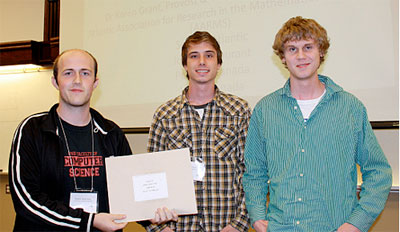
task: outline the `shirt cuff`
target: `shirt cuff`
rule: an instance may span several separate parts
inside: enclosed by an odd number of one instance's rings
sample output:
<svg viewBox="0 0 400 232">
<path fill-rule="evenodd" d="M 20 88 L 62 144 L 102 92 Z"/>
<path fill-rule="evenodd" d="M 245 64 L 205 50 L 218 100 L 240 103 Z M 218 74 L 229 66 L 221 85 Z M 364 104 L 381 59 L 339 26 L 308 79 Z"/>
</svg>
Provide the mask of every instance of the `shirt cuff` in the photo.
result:
<svg viewBox="0 0 400 232">
<path fill-rule="evenodd" d="M 154 224 L 151 224 L 145 227 L 146 231 L 149 232 L 159 232 L 161 231 L 168 226 L 168 222 L 167 224 L 158 225 Z"/>
<path fill-rule="evenodd" d="M 252 227 L 255 222 L 259 220 L 267 220 L 266 209 L 266 207 L 255 206 L 251 207 L 247 206 L 247 208 L 250 220 L 251 226 Z"/>
<path fill-rule="evenodd" d="M 347 221 L 347 223 L 349 223 L 353 225 L 363 232 L 367 232 L 372 225 L 374 221 L 374 218 L 372 218 L 364 211 L 359 207 L 358 206 L 352 213 L 350 217 Z"/>
<path fill-rule="evenodd" d="M 235 218 L 235 219 L 231 221 L 230 225 L 239 231 L 247 231 L 249 227 L 249 218 L 247 216 L 241 215 L 240 216 Z"/>
</svg>

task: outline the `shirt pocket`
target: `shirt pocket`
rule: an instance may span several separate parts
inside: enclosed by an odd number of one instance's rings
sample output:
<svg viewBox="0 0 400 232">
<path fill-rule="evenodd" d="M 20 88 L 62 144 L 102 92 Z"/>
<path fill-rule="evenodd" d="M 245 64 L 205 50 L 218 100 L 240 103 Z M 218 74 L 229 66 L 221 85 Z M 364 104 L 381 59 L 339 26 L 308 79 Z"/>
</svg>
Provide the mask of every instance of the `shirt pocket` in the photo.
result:
<svg viewBox="0 0 400 232">
<path fill-rule="evenodd" d="M 168 136 L 169 140 L 168 147 L 170 149 L 176 149 L 187 148 L 187 147 L 191 148 L 191 135 L 188 129 L 176 128 L 171 130 L 170 129 Z"/>
<path fill-rule="evenodd" d="M 230 154 L 234 154 L 237 147 L 238 141 L 236 130 L 232 127 L 226 128 L 221 127 L 215 129 L 214 140 L 214 150 L 218 157 L 222 159 L 229 157 L 233 158 Z"/>
</svg>

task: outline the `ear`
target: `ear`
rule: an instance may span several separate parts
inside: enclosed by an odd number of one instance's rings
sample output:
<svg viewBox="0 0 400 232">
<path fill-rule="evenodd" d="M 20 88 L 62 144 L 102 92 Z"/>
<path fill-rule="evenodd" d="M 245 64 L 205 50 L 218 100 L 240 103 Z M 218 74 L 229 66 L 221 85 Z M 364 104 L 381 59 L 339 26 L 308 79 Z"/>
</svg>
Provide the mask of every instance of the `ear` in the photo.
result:
<svg viewBox="0 0 400 232">
<path fill-rule="evenodd" d="M 319 49 L 320 56 L 321 58 L 324 57 L 325 54 L 323 54 L 325 53 L 320 50 L 322 49 Z"/>
<path fill-rule="evenodd" d="M 97 86 L 99 82 L 99 78 L 97 76 L 94 82 L 93 88 L 94 90 Z"/>
<path fill-rule="evenodd" d="M 58 90 L 59 90 L 59 87 L 56 80 L 54 76 L 52 76 L 51 81 L 54 87 Z"/>
<path fill-rule="evenodd" d="M 221 64 L 218 64 L 217 67 L 217 71 L 219 71 L 221 67 Z"/>
<path fill-rule="evenodd" d="M 286 65 L 286 59 L 284 57 L 281 59 L 282 63 Z"/>
</svg>

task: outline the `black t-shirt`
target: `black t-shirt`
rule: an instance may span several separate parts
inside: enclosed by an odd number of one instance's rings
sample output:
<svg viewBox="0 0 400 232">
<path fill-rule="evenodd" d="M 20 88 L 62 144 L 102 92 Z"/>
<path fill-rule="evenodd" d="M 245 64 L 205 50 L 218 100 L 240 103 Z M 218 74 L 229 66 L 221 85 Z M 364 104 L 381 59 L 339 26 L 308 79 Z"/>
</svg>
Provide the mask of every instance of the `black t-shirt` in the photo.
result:
<svg viewBox="0 0 400 232">
<path fill-rule="evenodd" d="M 92 185 L 92 176 L 93 178 L 93 190 L 97 193 L 98 201 L 98 212 L 109 212 L 108 197 L 106 182 L 105 165 L 105 161 L 104 159 L 106 151 L 100 146 L 98 133 L 97 129 L 93 131 L 94 151 L 92 156 L 92 140 L 91 123 L 82 127 L 74 126 L 64 121 L 62 121 L 67 139 L 67 143 L 69 146 L 70 156 L 68 153 L 66 144 L 63 132 L 60 129 L 59 133 L 64 143 L 64 180 L 66 192 L 64 199 L 65 204 L 69 206 L 70 197 L 70 193 L 75 191 L 74 175 L 76 179 L 76 185 L 78 189 L 90 190 Z"/>
</svg>

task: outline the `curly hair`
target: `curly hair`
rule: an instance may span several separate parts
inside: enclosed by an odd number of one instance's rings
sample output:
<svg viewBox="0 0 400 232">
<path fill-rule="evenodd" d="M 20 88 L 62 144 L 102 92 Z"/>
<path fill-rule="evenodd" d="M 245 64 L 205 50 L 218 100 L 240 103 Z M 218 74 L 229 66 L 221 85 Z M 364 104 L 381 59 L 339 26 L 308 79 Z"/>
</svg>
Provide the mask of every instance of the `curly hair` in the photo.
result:
<svg viewBox="0 0 400 232">
<path fill-rule="evenodd" d="M 321 54 L 321 63 L 323 62 L 326 54 L 330 45 L 326 30 L 319 24 L 313 19 L 307 19 L 300 16 L 296 16 L 289 19 L 276 34 L 274 43 L 272 47 L 276 55 L 278 55 L 282 60 L 284 57 L 284 46 L 286 42 L 296 40 L 305 40 L 312 39 L 318 44 L 319 50 Z"/>
</svg>

